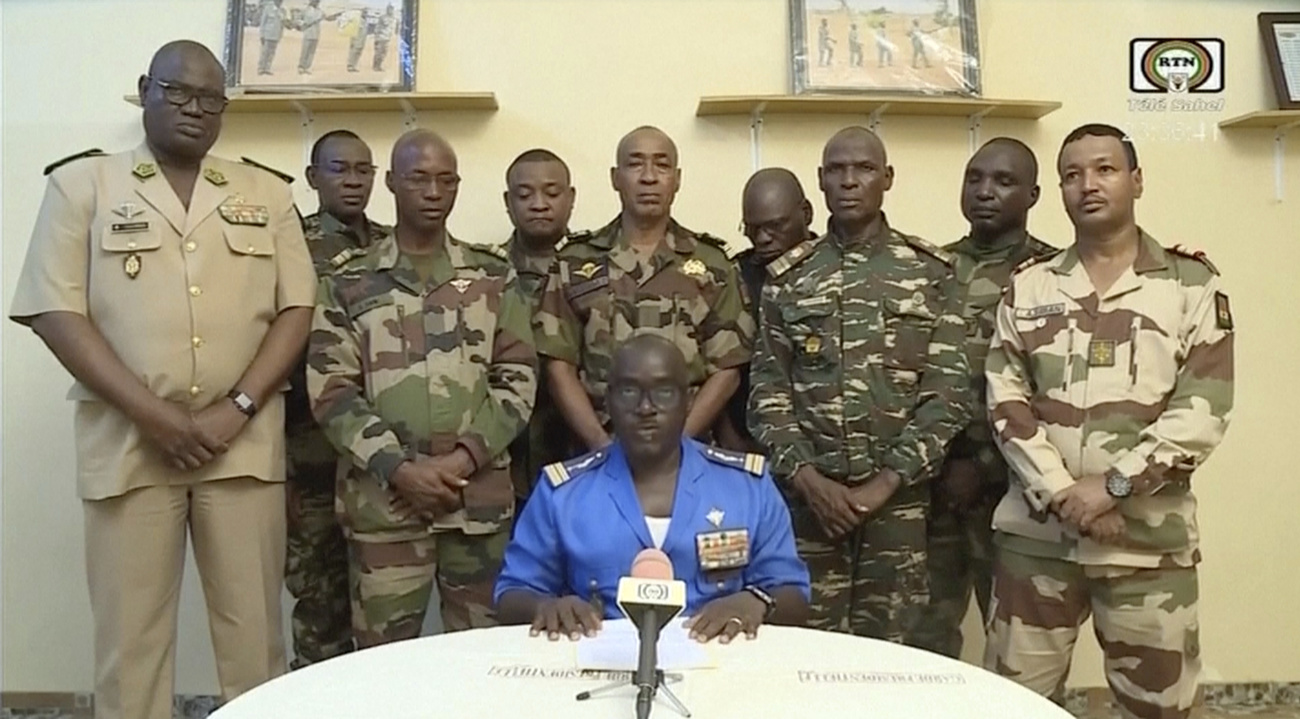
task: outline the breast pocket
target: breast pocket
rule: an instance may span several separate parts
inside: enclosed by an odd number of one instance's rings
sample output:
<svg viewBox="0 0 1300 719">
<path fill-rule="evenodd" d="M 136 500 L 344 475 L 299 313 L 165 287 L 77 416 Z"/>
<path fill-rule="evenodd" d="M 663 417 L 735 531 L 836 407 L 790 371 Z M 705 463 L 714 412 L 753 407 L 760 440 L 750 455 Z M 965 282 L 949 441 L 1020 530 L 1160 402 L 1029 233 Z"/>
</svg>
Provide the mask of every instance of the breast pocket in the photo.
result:
<svg viewBox="0 0 1300 719">
<path fill-rule="evenodd" d="M 121 272 L 131 279 L 136 279 L 143 274 L 147 265 L 152 267 L 156 262 L 145 262 L 145 253 L 155 252 L 162 247 L 162 234 L 157 221 L 142 220 L 134 222 L 115 222 L 105 225 L 100 232 L 99 242 L 101 250 L 108 255 L 110 261 L 122 264 L 120 269 L 113 267 L 112 272 L 116 273 Z"/>
<path fill-rule="evenodd" d="M 361 362 L 365 376 L 366 394 L 373 403 L 384 397 L 386 391 L 408 376 L 412 368 L 413 338 L 421 332 L 419 313 L 410 316 L 406 308 L 390 294 L 380 294 L 358 300 L 350 304 L 347 309 L 350 318 L 361 336 Z"/>
<path fill-rule="evenodd" d="M 792 365 L 796 372 L 800 370 L 816 372 L 831 369 L 838 363 L 838 318 L 835 313 L 836 303 L 829 301 L 813 305 L 794 305 L 781 308 L 782 320 L 791 343 Z"/>
<path fill-rule="evenodd" d="M 274 298 L 276 287 L 275 243 L 271 231 L 266 227 L 225 224 L 221 229 L 231 262 L 229 281 L 238 285 L 238 298 Z"/>
<path fill-rule="evenodd" d="M 884 300 L 885 345 L 884 362 L 888 368 L 912 372 L 918 372 L 923 369 L 928 353 L 929 344 L 939 316 L 927 297 L 918 292 L 916 296 L 904 299 L 888 298 Z"/>
</svg>

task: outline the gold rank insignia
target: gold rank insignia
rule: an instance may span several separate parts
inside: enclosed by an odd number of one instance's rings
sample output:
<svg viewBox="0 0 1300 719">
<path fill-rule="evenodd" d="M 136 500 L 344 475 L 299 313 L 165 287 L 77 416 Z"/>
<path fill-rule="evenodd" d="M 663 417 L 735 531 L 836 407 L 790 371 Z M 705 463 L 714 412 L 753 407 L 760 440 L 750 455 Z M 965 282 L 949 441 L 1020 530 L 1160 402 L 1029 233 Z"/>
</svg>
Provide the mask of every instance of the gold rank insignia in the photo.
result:
<svg viewBox="0 0 1300 719">
<path fill-rule="evenodd" d="M 822 342 L 819 336 L 815 335 L 811 335 L 805 339 L 803 347 L 805 354 L 811 355 L 819 353 L 822 347 Z"/>
<path fill-rule="evenodd" d="M 1116 342 L 1113 340 L 1092 340 L 1089 344 L 1089 366 L 1096 367 L 1113 367 L 1115 363 Z"/>
<path fill-rule="evenodd" d="M 693 258 L 684 263 L 682 267 L 682 273 L 688 276 L 695 277 L 703 277 L 707 271 L 706 265 L 698 259 Z"/>
<path fill-rule="evenodd" d="M 462 294 L 469 288 L 473 281 L 466 278 L 459 278 L 451 280 L 450 284 L 457 290 L 457 292 Z"/>
<path fill-rule="evenodd" d="M 205 168 L 202 174 L 205 179 L 214 185 L 219 187 L 227 184 L 227 180 L 224 175 L 224 174 L 212 168 Z"/>
<path fill-rule="evenodd" d="M 218 207 L 219 215 L 229 223 L 237 225 L 266 226 L 269 221 L 269 209 L 264 206 L 230 203 L 224 203 Z"/>
<path fill-rule="evenodd" d="M 595 275 L 599 268 L 595 263 L 588 261 L 581 267 L 573 272 L 587 279 L 591 279 Z"/>
<path fill-rule="evenodd" d="M 128 278 L 135 279 L 142 269 L 142 263 L 140 255 L 133 252 L 126 256 L 124 263 L 124 271 Z"/>
<path fill-rule="evenodd" d="M 140 180 L 146 180 L 156 175 L 157 173 L 157 169 L 155 165 L 151 163 L 138 163 L 131 173 Z"/>
</svg>

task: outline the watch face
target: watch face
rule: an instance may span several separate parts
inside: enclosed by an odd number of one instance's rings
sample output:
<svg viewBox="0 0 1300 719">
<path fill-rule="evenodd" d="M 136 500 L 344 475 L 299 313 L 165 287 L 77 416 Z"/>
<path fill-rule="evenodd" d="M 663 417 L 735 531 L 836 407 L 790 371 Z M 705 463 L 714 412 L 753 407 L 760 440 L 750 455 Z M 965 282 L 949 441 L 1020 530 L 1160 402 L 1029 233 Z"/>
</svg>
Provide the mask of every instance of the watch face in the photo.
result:
<svg viewBox="0 0 1300 719">
<path fill-rule="evenodd" d="M 1126 476 L 1116 473 L 1112 473 L 1107 476 L 1107 489 L 1110 494 L 1115 497 L 1122 498 L 1129 496 L 1132 489 L 1132 484 L 1130 479 Z"/>
</svg>

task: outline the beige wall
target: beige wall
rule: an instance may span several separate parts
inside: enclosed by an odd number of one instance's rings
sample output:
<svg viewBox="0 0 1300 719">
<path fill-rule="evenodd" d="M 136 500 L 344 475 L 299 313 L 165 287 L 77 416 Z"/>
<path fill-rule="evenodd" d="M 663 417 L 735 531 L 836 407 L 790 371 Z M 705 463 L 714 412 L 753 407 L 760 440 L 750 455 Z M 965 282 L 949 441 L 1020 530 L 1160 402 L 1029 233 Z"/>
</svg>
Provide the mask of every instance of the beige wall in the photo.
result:
<svg viewBox="0 0 1300 719">
<path fill-rule="evenodd" d="M 1045 164 L 1043 197 L 1030 229 L 1055 244 L 1071 240 L 1051 168 L 1060 137 L 1083 121 L 1105 121 L 1134 128 L 1148 186 L 1138 214 L 1143 226 L 1163 241 L 1204 248 L 1223 272 L 1240 328 L 1237 411 L 1226 444 L 1197 478 L 1204 538 L 1202 625 L 1208 680 L 1216 681 L 1300 680 L 1300 615 L 1292 607 L 1300 588 L 1293 555 L 1300 542 L 1300 484 L 1292 480 L 1285 436 L 1300 395 L 1297 383 L 1270 380 L 1300 352 L 1300 330 L 1291 315 L 1300 295 L 1290 269 L 1300 264 L 1300 133 L 1287 154 L 1288 199 L 1273 201 L 1271 133 L 1256 130 L 1215 135 L 1214 122 L 1271 103 L 1254 14 L 1278 3 L 1225 0 L 982 0 L 980 19 L 986 96 L 1063 101 L 1064 108 L 1039 122 L 987 121 L 982 135 L 1011 134 L 1031 144 Z M 464 183 L 452 230 L 466 239 L 497 242 L 509 231 L 500 200 L 503 168 L 514 155 L 531 146 L 549 146 L 571 162 L 579 192 L 574 227 L 602 224 L 617 211 L 606 173 L 618 136 L 638 123 L 659 124 L 679 141 L 685 182 L 675 213 L 686 224 L 738 243 L 739 189 L 750 171 L 749 124 L 741 118 L 696 119 L 694 109 L 701 94 L 778 93 L 788 91 L 786 0 L 423 0 L 419 90 L 496 91 L 502 108 L 493 115 L 421 116 L 421 123 L 444 131 L 460 152 Z M 138 111 L 121 101 L 159 43 L 187 36 L 221 49 L 225 3 L 220 0 L 3 0 L 3 300 L 6 313 L 43 187 L 42 165 L 90 146 L 116 151 L 140 141 Z M 74 492 L 68 378 L 35 338 L 8 322 L 3 325 L 3 689 L 83 691 L 91 687 L 91 626 L 83 572 L 81 514 Z M 1178 118 L 1207 130 L 1204 141 L 1163 139 L 1159 121 L 1127 112 L 1128 40 L 1135 36 L 1220 36 L 1228 43 L 1226 112 Z M 964 227 L 956 203 L 968 139 L 961 119 L 887 118 L 881 128 L 898 176 L 886 207 L 894 225 L 942 243 L 958 238 Z M 302 131 L 296 118 L 231 115 L 217 153 L 245 155 L 300 175 L 303 162 Z M 791 167 L 815 192 L 815 168 L 823 140 L 854 117 L 772 117 L 765 122 L 763 163 Z M 187 577 L 180 623 L 178 691 L 212 692 L 215 684 L 201 600 L 193 575 Z M 398 115 L 316 117 L 313 134 L 346 125 L 367 137 L 383 158 L 402 129 Z M 1073 683 L 1100 685 L 1099 657 L 1091 637 L 1082 640 Z M 391 220 L 391 201 L 379 188 L 372 214 Z M 295 186 L 305 211 L 315 207 L 301 180 Z"/>
</svg>

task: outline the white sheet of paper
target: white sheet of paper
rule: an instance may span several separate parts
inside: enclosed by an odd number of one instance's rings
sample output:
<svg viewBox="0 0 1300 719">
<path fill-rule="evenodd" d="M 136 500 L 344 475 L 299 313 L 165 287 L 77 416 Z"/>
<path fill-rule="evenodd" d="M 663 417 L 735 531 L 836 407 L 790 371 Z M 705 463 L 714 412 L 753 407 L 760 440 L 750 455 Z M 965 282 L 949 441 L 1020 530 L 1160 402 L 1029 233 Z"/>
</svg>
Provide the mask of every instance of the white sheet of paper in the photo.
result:
<svg viewBox="0 0 1300 719">
<path fill-rule="evenodd" d="M 639 640 L 637 628 L 627 619 L 605 621 L 600 632 L 593 638 L 582 638 L 576 645 L 577 668 L 616 671 L 636 671 L 639 654 Z M 716 666 L 707 646 L 689 638 L 688 631 L 682 626 L 686 618 L 679 616 L 662 629 L 657 645 L 658 668 L 667 671 L 708 668 Z"/>
</svg>

